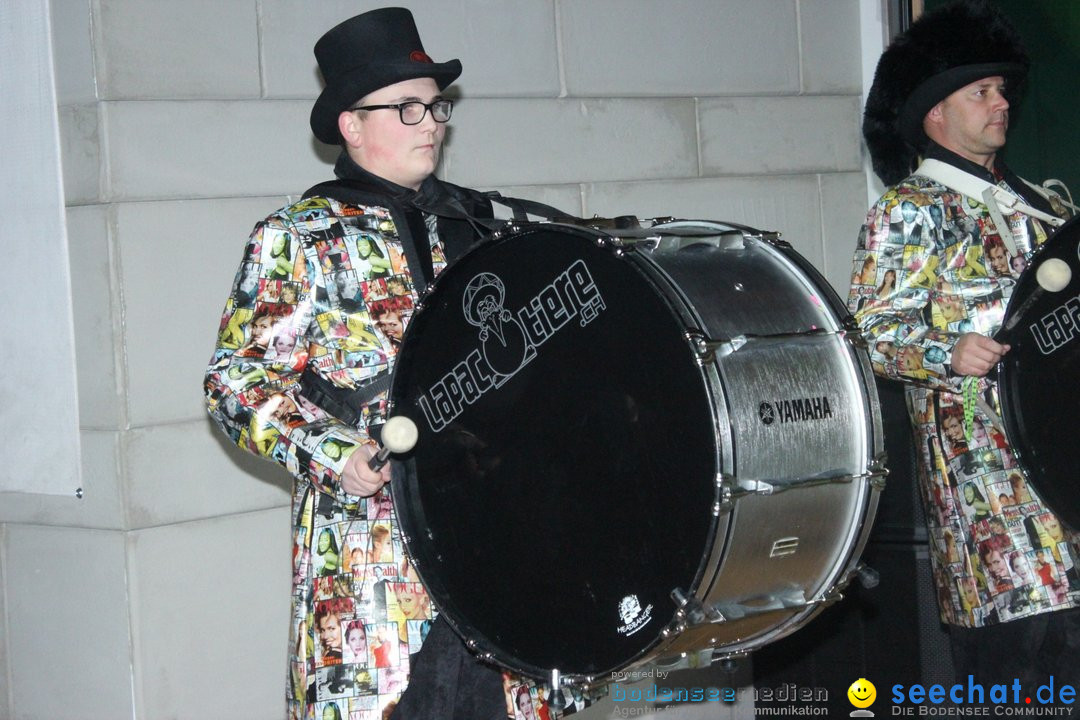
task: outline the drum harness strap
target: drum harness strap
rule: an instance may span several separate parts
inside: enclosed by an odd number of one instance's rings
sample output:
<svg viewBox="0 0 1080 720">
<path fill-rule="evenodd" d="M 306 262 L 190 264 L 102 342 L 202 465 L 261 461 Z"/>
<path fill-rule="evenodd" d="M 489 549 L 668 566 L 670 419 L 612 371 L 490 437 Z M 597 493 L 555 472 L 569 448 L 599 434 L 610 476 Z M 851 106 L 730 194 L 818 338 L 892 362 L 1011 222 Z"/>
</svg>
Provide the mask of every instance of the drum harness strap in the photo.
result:
<svg viewBox="0 0 1080 720">
<path fill-rule="evenodd" d="M 981 199 L 987 207 L 999 235 L 1011 254 L 1018 254 L 1016 242 L 1002 211 L 1012 213 L 1020 212 L 1044 222 L 1056 228 L 1064 224 L 1065 220 L 1032 207 L 1016 194 L 939 160 L 925 159 L 914 173 L 928 178 L 969 197 Z M 1002 420 L 978 392 L 979 378 L 972 376 L 964 378 L 961 388 L 963 399 L 965 437 L 970 442 L 974 428 L 974 410 L 977 405 L 997 428 L 1003 428 Z M 1071 202 L 1071 196 L 1062 182 L 1057 180 L 1047 180 L 1042 187 L 1022 179 L 1031 189 L 1050 202 L 1070 208 L 1075 213 L 1080 209 Z M 1068 202 L 1055 191 L 1050 189 L 1049 185 L 1059 185 L 1069 197 Z"/>
<path fill-rule="evenodd" d="M 993 184 L 942 161 L 926 158 L 916 170 L 915 174 L 928 178 L 969 197 L 981 199 L 987 207 L 998 233 L 1011 255 L 1018 255 L 1016 243 L 1003 212 L 1013 213 L 1020 212 L 1044 222 L 1056 228 L 1064 224 L 1065 220 L 1032 207 L 1019 196 L 1002 187 Z M 1046 186 L 1059 184 L 1067 195 L 1068 189 L 1059 180 L 1048 180 L 1042 187 L 1023 179 L 1031 189 L 1052 203 L 1058 203 L 1069 208 L 1075 213 L 1080 209 Z"/>
</svg>

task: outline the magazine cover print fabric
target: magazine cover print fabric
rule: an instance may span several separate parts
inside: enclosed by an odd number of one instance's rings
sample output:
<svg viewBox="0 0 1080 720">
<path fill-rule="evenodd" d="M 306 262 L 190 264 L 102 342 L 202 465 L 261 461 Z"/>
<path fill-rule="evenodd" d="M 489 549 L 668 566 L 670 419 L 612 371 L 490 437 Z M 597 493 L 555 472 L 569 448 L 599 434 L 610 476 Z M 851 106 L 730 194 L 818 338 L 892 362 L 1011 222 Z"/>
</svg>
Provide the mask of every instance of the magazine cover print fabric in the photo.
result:
<svg viewBox="0 0 1080 720">
<path fill-rule="evenodd" d="M 337 420 L 299 394 L 299 377 L 306 367 L 344 387 L 355 387 L 391 369 L 418 298 L 395 223 L 386 207 L 348 205 L 323 197 L 311 197 L 278 211 L 257 225 L 250 237 L 220 324 L 219 339 L 204 387 L 211 414 L 235 443 L 282 466 L 294 476 L 293 613 L 290 634 L 289 717 L 377 720 L 389 715 L 406 686 L 411 666 L 437 611 L 408 561 L 388 487 L 367 499 L 341 494 L 338 478 L 350 454 L 369 440 L 366 427 L 383 419 L 387 408 L 384 394 L 366 405 L 355 428 Z M 518 678 L 505 677 L 508 716 L 520 715 L 530 709 L 543 718 L 548 712 L 542 688 Z M 435 274 L 447 265 L 443 246 L 436 233 L 435 217 L 425 214 Z M 584 707 L 585 700 L 567 693 L 565 715 Z"/>
<path fill-rule="evenodd" d="M 212 415 L 237 444 L 285 467 L 294 477 L 293 616 L 289 641 L 291 654 L 290 707 L 291 717 L 379 719 L 405 688 L 410 661 L 430 627 L 433 615 L 427 594 L 408 565 L 387 491 L 365 499 L 342 495 L 338 478 L 348 457 L 368 439 L 364 427 L 384 412 L 381 399 L 369 405 L 357 428 L 347 426 L 304 399 L 298 390 L 299 373 L 308 365 L 344 388 L 358 384 L 389 368 L 416 299 L 393 221 L 385 208 L 349 206 L 315 196 L 287 207 L 255 226 L 221 321 L 218 343 L 205 387 Z M 432 248 L 435 267 L 446 265 L 439 243 Z"/>
<path fill-rule="evenodd" d="M 952 346 L 965 331 L 996 335 L 1015 285 L 1035 250 L 1048 239 L 1044 225 L 1019 213 L 1006 217 L 1019 249 L 1011 255 L 994 229 L 987 207 L 926 178 L 912 176 L 886 193 L 872 209 L 857 246 L 849 304 L 870 342 L 871 360 L 877 373 L 914 382 L 905 388 L 918 444 L 917 461 L 930 530 L 931 554 L 944 622 L 973 628 L 1075 605 L 1080 584 L 1076 563 L 1076 539 L 1030 487 L 1004 434 L 987 413 L 975 406 L 970 424 L 965 421 L 962 379 L 949 368 Z M 996 382 L 979 377 L 975 392 L 1000 416 Z"/>
</svg>

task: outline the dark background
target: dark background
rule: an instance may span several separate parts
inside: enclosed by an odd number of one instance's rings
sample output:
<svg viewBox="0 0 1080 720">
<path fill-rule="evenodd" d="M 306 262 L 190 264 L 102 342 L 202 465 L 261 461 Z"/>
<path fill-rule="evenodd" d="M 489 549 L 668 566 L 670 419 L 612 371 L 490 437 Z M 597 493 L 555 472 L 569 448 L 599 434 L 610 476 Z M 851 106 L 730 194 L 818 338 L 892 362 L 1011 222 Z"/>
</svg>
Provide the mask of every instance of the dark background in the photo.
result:
<svg viewBox="0 0 1080 720">
<path fill-rule="evenodd" d="M 892 683 L 950 684 L 953 675 L 946 631 L 938 619 L 937 601 L 930 572 L 926 531 L 914 471 L 911 436 L 901 384 L 878 379 L 890 473 L 872 536 L 862 559 L 881 574 L 880 585 L 869 589 L 853 584 L 844 601 L 832 607 L 791 636 L 762 648 L 752 656 L 754 682 L 757 687 L 778 687 L 786 683 L 829 689 L 831 709 L 844 716 L 852 709 L 844 693 L 850 684 L 863 676 L 876 684 L 879 698 L 888 698 Z M 1033 65 L 1020 102 L 1011 109 L 1009 142 L 1002 154 L 1012 169 L 1030 181 L 1040 183 L 1049 178 L 1061 179 L 1074 192 L 1080 192 L 1080 4 L 1074 0 L 992 0 L 1014 23 L 1031 57 Z M 910 23 L 911 1 L 897 0 L 890 8 L 895 33 Z M 945 4 L 948 0 L 925 0 L 926 11 Z"/>
<path fill-rule="evenodd" d="M 1021 102 L 1011 110 L 1008 144 L 1002 154 L 1011 168 L 1029 181 L 1039 183 L 1050 177 L 1062 180 L 1074 194 L 1074 202 L 1080 192 L 1080 62 L 1080 3 L 1075 0 L 993 0 L 994 4 L 1011 20 L 1023 39 L 1032 61 L 1032 67 Z M 925 0 L 926 11 L 946 4 L 947 0 Z"/>
</svg>

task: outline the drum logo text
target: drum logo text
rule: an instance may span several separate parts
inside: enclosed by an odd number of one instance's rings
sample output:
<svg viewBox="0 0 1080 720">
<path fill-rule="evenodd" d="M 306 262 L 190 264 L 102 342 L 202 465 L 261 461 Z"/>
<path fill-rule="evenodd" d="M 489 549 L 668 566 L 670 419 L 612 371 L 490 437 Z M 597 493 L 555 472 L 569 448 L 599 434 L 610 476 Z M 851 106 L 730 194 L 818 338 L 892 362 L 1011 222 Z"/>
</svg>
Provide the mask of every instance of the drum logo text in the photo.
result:
<svg viewBox="0 0 1080 720">
<path fill-rule="evenodd" d="M 648 605 L 643 609 L 637 596 L 632 594 L 624 597 L 620 602 L 618 608 L 619 614 L 623 624 L 616 629 L 618 633 L 627 636 L 634 634 L 646 625 L 652 618 L 653 604 Z"/>
<path fill-rule="evenodd" d="M 506 288 L 500 277 L 488 272 L 477 273 L 468 283 L 462 297 L 463 314 L 468 323 L 478 328 L 479 346 L 470 352 L 437 382 L 423 393 L 418 402 L 433 432 L 439 432 L 488 391 L 501 386 L 537 356 L 537 349 L 575 318 L 579 319 L 579 326 L 584 327 L 597 318 L 606 305 L 585 262 L 578 259 L 514 313 L 505 308 Z"/>
<path fill-rule="evenodd" d="M 1039 349 L 1044 355 L 1049 355 L 1080 334 L 1080 295 L 1071 299 L 1051 312 L 1045 315 L 1029 326 Z"/>
<path fill-rule="evenodd" d="M 763 424 L 770 425 L 776 422 L 783 424 L 791 422 L 800 422 L 808 420 L 819 420 L 834 417 L 827 395 L 822 397 L 787 399 L 778 399 L 771 403 L 767 401 L 761 402 L 759 406 L 759 418 Z"/>
</svg>

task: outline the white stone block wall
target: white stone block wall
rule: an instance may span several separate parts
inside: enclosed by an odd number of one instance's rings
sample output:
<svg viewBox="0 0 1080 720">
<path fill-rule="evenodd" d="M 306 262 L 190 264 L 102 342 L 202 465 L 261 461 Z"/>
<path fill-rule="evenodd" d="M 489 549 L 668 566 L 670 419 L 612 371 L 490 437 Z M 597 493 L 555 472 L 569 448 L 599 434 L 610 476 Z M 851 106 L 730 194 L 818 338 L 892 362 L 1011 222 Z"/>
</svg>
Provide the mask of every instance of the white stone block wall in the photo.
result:
<svg viewBox="0 0 1080 720">
<path fill-rule="evenodd" d="M 75 317 L 85 486 L 83 499 L 16 494 L 0 501 L 0 718 L 275 718 L 283 715 L 289 570 L 289 477 L 229 446 L 208 421 L 201 406 L 201 376 L 244 239 L 256 220 L 329 175 L 335 152 L 310 136 L 307 114 L 321 87 L 311 47 L 328 27 L 378 3 L 333 0 L 51 0 Z M 441 175 L 451 181 L 539 200 L 581 214 L 696 217 L 726 220 L 780 232 L 843 294 L 867 192 L 858 132 L 862 86 L 860 0 L 415 0 L 411 6 L 429 54 L 437 60 L 459 57 L 465 65 Z"/>
</svg>

